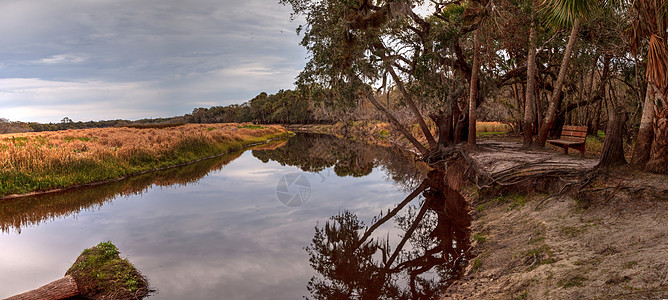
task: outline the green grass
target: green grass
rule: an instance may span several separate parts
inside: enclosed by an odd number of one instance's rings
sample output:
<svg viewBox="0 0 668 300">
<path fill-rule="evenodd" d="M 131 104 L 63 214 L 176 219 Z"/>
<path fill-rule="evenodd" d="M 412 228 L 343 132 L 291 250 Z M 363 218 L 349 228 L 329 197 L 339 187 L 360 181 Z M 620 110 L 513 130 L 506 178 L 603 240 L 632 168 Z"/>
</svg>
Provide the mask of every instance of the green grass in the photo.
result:
<svg viewBox="0 0 668 300">
<path fill-rule="evenodd" d="M 148 293 L 148 282 L 134 266 L 126 259 L 121 259 L 119 250 L 112 242 L 108 241 L 83 251 L 72 266 L 66 273 L 74 278 L 77 283 L 81 296 L 97 299 L 104 298 L 129 299 L 136 297 L 141 298 Z"/>
<path fill-rule="evenodd" d="M 569 288 L 578 286 L 582 286 L 585 284 L 584 283 L 589 279 L 581 275 L 573 275 L 562 279 L 558 281 L 558 285 L 564 288 Z"/>
<path fill-rule="evenodd" d="M 511 193 L 499 196 L 493 199 L 487 201 L 477 206 L 476 209 L 477 212 L 481 212 L 486 209 L 490 207 L 494 207 L 498 205 L 505 204 L 509 204 L 507 211 L 510 211 L 514 209 L 518 209 L 522 207 L 526 204 L 526 195 L 518 193 Z"/>
<path fill-rule="evenodd" d="M 604 143 L 604 138 L 588 135 L 586 138 L 585 145 L 586 153 L 599 155 L 602 151 Z"/>
<path fill-rule="evenodd" d="M 507 197 L 511 202 L 508 208 L 508 211 L 515 209 L 518 209 L 522 207 L 526 204 L 526 195 L 518 194 L 511 194 Z"/>
<path fill-rule="evenodd" d="M 10 138 L 6 138 L 9 140 L 15 145 L 21 147 L 26 145 L 28 141 L 28 138 L 26 137 L 12 137 Z"/>
<path fill-rule="evenodd" d="M 597 136 L 601 138 L 605 138 L 606 136 L 605 132 L 604 132 L 600 130 L 598 130 L 597 135 Z"/>
<path fill-rule="evenodd" d="M 97 137 L 66 137 L 63 139 L 67 142 L 71 142 L 75 140 L 78 140 L 84 142 L 95 141 L 99 138 Z"/>
<path fill-rule="evenodd" d="M 560 229 L 560 233 L 562 236 L 571 237 L 571 238 L 575 237 L 579 235 L 587 230 L 588 225 L 584 225 L 584 226 L 577 227 L 565 226 Z"/>
<path fill-rule="evenodd" d="M 476 136 L 479 137 L 483 137 L 481 138 L 488 137 L 504 135 L 508 132 L 503 132 L 500 131 L 496 132 L 476 132 Z"/>
<path fill-rule="evenodd" d="M 473 239 L 479 243 L 481 243 L 481 244 L 485 242 L 487 238 L 479 233 L 474 233 L 472 236 Z"/>
<path fill-rule="evenodd" d="M 514 299 L 519 300 L 527 299 L 528 295 L 528 293 L 529 292 L 525 291 L 523 293 L 514 298 Z"/>
<path fill-rule="evenodd" d="M 541 242 L 545 240 L 545 236 L 538 236 L 540 237 L 533 238 L 528 241 L 528 244 L 535 244 Z"/>
<path fill-rule="evenodd" d="M 264 127 L 260 125 L 256 125 L 251 124 L 247 125 L 239 126 L 236 128 L 242 129 L 240 128 L 253 129 L 263 129 Z"/>
<path fill-rule="evenodd" d="M 554 255 L 549 246 L 543 244 L 542 246 L 525 251 L 520 255 L 525 262 L 529 263 L 529 262 L 533 265 L 531 269 L 535 268 L 541 265 L 550 264 L 556 261 L 553 257 Z"/>
<path fill-rule="evenodd" d="M 478 270 L 482 265 L 482 262 L 480 258 L 475 258 L 473 261 L 473 265 L 472 269 L 474 272 Z"/>
<path fill-rule="evenodd" d="M 526 257 L 539 256 L 545 254 L 550 254 L 551 252 L 548 246 L 545 245 L 538 248 L 531 249 L 525 252 L 524 255 Z"/>
</svg>

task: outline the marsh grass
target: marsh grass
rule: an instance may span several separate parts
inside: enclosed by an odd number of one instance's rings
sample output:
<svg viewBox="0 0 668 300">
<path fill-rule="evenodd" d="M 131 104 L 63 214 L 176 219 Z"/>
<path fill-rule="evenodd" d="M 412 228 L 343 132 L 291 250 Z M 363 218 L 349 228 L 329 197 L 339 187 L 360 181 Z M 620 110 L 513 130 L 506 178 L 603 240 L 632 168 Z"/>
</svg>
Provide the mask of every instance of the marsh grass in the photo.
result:
<svg viewBox="0 0 668 300">
<path fill-rule="evenodd" d="M 260 126 L 230 123 L 231 124 L 192 124 L 158 129 L 118 128 L 105 128 L 32 133 L 8 134 L 0 135 L 0 197 L 15 194 L 20 194 L 68 187 L 115 179 L 155 169 L 177 165 L 220 154 L 232 149 L 278 137 L 287 135 L 288 131 L 280 126 Z"/>
<path fill-rule="evenodd" d="M 131 128 L 144 129 L 152 129 L 150 128 L 156 129 L 160 129 L 164 128 L 175 127 L 185 125 L 185 123 L 169 123 L 165 124 L 136 124 L 126 125 L 125 127 Z"/>
</svg>

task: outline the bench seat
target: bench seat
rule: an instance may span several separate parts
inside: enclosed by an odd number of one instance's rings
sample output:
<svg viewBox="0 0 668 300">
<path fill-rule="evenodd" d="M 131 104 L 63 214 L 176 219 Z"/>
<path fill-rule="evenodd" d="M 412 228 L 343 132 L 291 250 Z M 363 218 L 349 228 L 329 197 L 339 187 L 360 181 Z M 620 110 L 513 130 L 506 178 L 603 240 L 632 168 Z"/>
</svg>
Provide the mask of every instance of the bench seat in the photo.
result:
<svg viewBox="0 0 668 300">
<path fill-rule="evenodd" d="M 582 142 L 566 140 L 556 139 L 558 140 L 548 140 L 546 141 L 552 143 L 556 144 L 573 145 L 583 144 L 585 142 Z"/>
<path fill-rule="evenodd" d="M 549 143 L 563 148 L 565 154 L 568 154 L 568 148 L 573 148 L 580 151 L 582 157 L 584 157 L 585 149 L 585 145 L 587 130 L 587 126 L 564 126 L 562 130 L 560 139 L 552 140 L 547 140 Z"/>
</svg>

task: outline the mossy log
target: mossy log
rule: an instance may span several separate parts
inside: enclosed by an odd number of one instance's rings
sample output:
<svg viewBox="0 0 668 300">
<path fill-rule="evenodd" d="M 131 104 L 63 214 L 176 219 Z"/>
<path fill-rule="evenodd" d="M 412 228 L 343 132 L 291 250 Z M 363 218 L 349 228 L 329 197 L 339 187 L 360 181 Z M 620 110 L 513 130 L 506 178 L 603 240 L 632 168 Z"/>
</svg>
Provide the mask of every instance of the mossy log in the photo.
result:
<svg viewBox="0 0 668 300">
<path fill-rule="evenodd" d="M 5 300 L 22 300 L 43 299 L 52 300 L 65 299 L 76 296 L 81 296 L 88 299 L 141 299 L 147 296 L 149 292 L 147 279 L 126 259 L 122 259 L 116 246 L 110 242 L 103 242 L 89 249 L 85 249 L 65 275 L 65 277 L 43 286 L 37 289 L 8 298 Z"/>
</svg>

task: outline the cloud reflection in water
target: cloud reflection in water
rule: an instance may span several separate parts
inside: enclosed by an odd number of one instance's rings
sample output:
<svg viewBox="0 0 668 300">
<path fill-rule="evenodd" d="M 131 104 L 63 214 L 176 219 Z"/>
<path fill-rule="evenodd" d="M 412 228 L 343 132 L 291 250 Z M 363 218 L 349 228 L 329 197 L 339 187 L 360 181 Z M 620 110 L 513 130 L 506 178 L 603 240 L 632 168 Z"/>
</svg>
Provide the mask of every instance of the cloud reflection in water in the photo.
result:
<svg viewBox="0 0 668 300">
<path fill-rule="evenodd" d="M 402 168 L 415 173 L 413 161 L 388 166 L 391 157 L 397 158 L 396 150 L 368 146 L 337 140 L 298 135 L 285 146 L 277 149 L 247 151 L 177 169 L 153 173 L 112 184 L 61 194 L 11 201 L 0 204 L 0 280 L 0 298 L 34 288 L 62 276 L 81 250 L 106 240 L 112 240 L 131 261 L 144 273 L 159 292 L 154 298 L 163 299 L 191 298 L 196 299 L 249 299 L 268 298 L 283 299 L 300 298 L 307 293 L 306 284 L 315 273 L 308 265 L 308 256 L 304 249 L 311 241 L 314 227 L 343 210 L 355 211 L 361 219 L 369 220 L 380 211 L 390 209 L 407 194 L 408 180 L 402 181 Z M 283 175 L 302 171 L 313 186 L 309 201 L 299 208 L 286 208 L 275 197 L 276 184 Z M 305 155 L 299 158 L 305 161 L 293 162 L 283 155 L 286 149 L 313 156 L 314 167 Z M 395 227 L 383 228 L 383 234 L 399 234 Z M 319 151 L 319 155 L 303 151 L 304 147 Z"/>
</svg>

